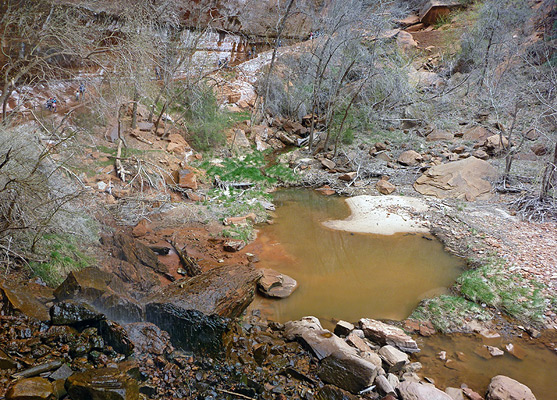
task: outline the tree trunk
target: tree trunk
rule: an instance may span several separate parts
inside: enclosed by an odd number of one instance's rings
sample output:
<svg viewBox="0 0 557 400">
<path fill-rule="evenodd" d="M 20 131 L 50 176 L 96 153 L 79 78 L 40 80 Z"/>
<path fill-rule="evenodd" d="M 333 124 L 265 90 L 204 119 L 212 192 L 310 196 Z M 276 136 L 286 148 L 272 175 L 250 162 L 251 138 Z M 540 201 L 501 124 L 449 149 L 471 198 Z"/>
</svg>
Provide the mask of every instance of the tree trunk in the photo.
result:
<svg viewBox="0 0 557 400">
<path fill-rule="evenodd" d="M 542 200 L 546 199 L 549 195 L 549 191 L 553 186 L 553 182 L 555 178 L 555 173 L 557 169 L 557 143 L 555 144 L 553 162 L 548 162 L 544 172 L 540 194 L 539 199 Z"/>
<path fill-rule="evenodd" d="M 132 118 L 131 127 L 132 129 L 136 129 L 137 125 L 137 112 L 139 97 L 139 93 L 137 89 L 137 87 L 134 91 L 133 103 L 132 112 Z"/>
</svg>

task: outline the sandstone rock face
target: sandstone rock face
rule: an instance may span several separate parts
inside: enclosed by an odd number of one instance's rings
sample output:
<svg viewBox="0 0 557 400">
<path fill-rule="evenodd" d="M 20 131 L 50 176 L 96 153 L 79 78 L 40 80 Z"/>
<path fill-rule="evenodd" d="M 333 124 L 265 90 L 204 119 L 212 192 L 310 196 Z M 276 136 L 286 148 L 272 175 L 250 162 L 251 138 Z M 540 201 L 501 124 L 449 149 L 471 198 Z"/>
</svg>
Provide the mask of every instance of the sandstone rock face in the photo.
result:
<svg viewBox="0 0 557 400">
<path fill-rule="evenodd" d="M 228 329 L 228 318 L 234 318 L 240 315 L 253 300 L 257 281 L 261 277 L 261 272 L 250 266 L 235 265 L 218 267 L 191 278 L 184 278 L 162 288 L 146 301 L 146 319 L 169 333 L 174 344 L 187 350 L 204 351 L 215 353 L 222 351 L 222 339 L 224 334 Z"/>
<path fill-rule="evenodd" d="M 125 373 L 116 368 L 100 368 L 98 369 L 91 369 L 81 373 L 75 373 L 67 379 L 65 386 L 69 395 L 72 400 L 85 399 L 135 400 L 139 400 L 139 388 L 137 382 Z"/>
<path fill-rule="evenodd" d="M 453 400 L 450 396 L 440 390 L 436 388 L 432 385 L 427 384 L 423 384 L 416 382 L 404 381 L 399 384 L 398 389 L 400 393 L 402 400 Z"/>
<path fill-rule="evenodd" d="M 484 199 L 490 197 L 491 184 L 485 179 L 496 176 L 496 170 L 487 162 L 470 156 L 469 158 L 451 163 L 438 165 L 431 168 L 420 177 L 416 181 L 414 185 L 415 190 L 424 195 L 429 195 L 441 198 L 453 198 L 464 199 L 471 201 L 478 199 Z"/>
<path fill-rule="evenodd" d="M 532 392 L 528 387 L 513 379 L 502 375 L 493 377 L 488 387 L 487 398 L 489 400 L 534 400 L 536 399 Z"/>
<path fill-rule="evenodd" d="M 286 275 L 271 269 L 262 269 L 263 276 L 258 280 L 258 288 L 261 293 L 267 297 L 284 298 L 290 296 L 298 286 L 297 281 Z"/>
<path fill-rule="evenodd" d="M 360 326 L 366 337 L 373 341 L 383 345 L 390 345 L 396 347 L 402 351 L 411 353 L 420 351 L 416 342 L 401 329 L 391 325 L 386 324 L 382 322 L 371 319 L 366 319 L 364 318 L 359 321 Z"/>
<path fill-rule="evenodd" d="M 52 384 L 46 379 L 39 377 L 32 378 L 24 379 L 15 382 L 11 387 L 6 394 L 6 400 L 50 400 L 54 394 Z"/>
<path fill-rule="evenodd" d="M 410 166 L 414 166 L 416 165 L 423 160 L 423 158 L 420 154 L 413 150 L 407 150 L 402 153 L 399 157 L 397 161 L 399 163 L 403 165 Z"/>
<path fill-rule="evenodd" d="M 365 360 L 360 357 L 342 352 L 336 352 L 322 360 L 318 373 L 319 376 L 324 382 L 332 384 L 355 394 L 372 385 L 377 375 L 377 368 L 371 363 Z"/>
</svg>

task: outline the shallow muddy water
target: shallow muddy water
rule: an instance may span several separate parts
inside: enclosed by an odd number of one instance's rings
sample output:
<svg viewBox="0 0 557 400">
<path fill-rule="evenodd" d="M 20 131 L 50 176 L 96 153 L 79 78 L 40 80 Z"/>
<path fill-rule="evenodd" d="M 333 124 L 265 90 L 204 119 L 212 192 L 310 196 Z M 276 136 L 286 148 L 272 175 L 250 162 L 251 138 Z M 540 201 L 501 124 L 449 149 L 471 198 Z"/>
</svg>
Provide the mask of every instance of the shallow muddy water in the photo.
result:
<svg viewBox="0 0 557 400">
<path fill-rule="evenodd" d="M 546 347 L 543 343 L 557 343 L 557 336 L 555 332 L 546 331 L 540 339 L 519 338 L 505 339 L 501 338 L 487 339 L 472 335 L 437 335 L 427 338 L 418 339 L 421 351 L 412 357 L 423 364 L 423 375 L 434 379 L 436 386 L 441 388 L 452 387 L 459 387 L 463 382 L 483 396 L 492 377 L 499 375 L 504 375 L 512 378 L 526 385 L 531 389 L 538 400 L 553 400 L 557 398 L 557 354 Z M 516 356 L 511 355 L 506 350 L 504 356 L 490 357 L 484 345 L 495 346 L 503 350 L 508 343 L 513 343 Z M 445 351 L 450 362 L 443 361 L 437 356 L 440 351 Z"/>
<path fill-rule="evenodd" d="M 332 219 L 342 219 L 350 216 L 350 211 L 343 198 L 323 196 L 311 190 L 285 190 L 275 193 L 274 202 L 277 209 L 273 224 L 260 227 L 257 240 L 247 249 L 259 255 L 260 262 L 255 265 L 260 268 L 271 268 L 290 276 L 298 281 L 299 287 L 288 299 L 274 300 L 258 297 L 251 307 L 258 309 L 269 319 L 282 322 L 312 315 L 320 318 L 325 325 L 333 319 L 342 319 L 354 322 L 363 317 L 391 319 L 405 319 L 422 299 L 443 293 L 462 272 L 464 263 L 459 259 L 445 252 L 440 242 L 422 234 L 398 234 L 387 236 L 345 232 L 326 228 L 321 222 Z"/>
</svg>

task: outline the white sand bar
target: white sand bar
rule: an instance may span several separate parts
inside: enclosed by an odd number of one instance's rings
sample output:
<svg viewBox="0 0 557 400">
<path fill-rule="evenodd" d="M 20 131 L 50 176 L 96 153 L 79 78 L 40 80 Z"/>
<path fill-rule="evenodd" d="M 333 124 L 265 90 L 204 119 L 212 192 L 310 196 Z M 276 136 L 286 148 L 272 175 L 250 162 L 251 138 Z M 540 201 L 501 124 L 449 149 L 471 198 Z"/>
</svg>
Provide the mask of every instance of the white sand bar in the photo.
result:
<svg viewBox="0 0 557 400">
<path fill-rule="evenodd" d="M 332 220 L 324 222 L 325 226 L 333 229 L 361 233 L 369 233 L 387 235 L 391 235 L 396 233 L 415 232 L 429 232 L 429 222 L 422 217 L 429 207 L 423 200 L 411 197 L 395 196 L 373 196 L 364 195 L 348 198 L 346 201 L 352 211 L 352 215 L 348 218 L 344 220 Z"/>
</svg>

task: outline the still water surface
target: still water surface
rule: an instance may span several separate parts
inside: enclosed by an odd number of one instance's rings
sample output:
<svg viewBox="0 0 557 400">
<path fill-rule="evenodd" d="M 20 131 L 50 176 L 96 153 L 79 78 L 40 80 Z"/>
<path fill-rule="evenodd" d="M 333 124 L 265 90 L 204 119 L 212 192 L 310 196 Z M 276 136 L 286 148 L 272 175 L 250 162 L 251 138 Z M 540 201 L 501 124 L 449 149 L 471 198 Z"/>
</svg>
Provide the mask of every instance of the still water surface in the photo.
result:
<svg viewBox="0 0 557 400">
<path fill-rule="evenodd" d="M 325 324 L 333 319 L 356 321 L 363 317 L 394 319 L 405 319 L 422 298 L 443 293 L 462 272 L 463 261 L 447 253 L 438 241 L 420 234 L 397 234 L 388 236 L 354 233 L 334 230 L 324 227 L 322 222 L 332 219 L 344 219 L 350 215 L 350 211 L 343 198 L 323 196 L 311 190 L 285 190 L 275 193 L 276 216 L 272 225 L 265 225 L 260 228 L 257 241 L 248 250 L 258 254 L 261 261 L 256 265 L 260 268 L 271 268 L 290 276 L 298 281 L 299 287 L 289 298 L 277 301 L 259 297 L 251 308 L 259 308 L 269 319 L 282 322 L 312 315 L 322 319 Z"/>
</svg>

